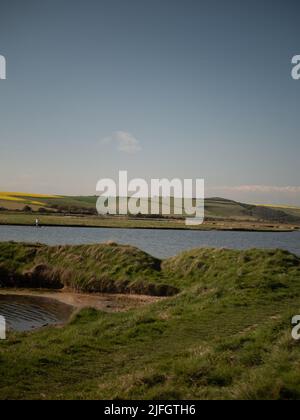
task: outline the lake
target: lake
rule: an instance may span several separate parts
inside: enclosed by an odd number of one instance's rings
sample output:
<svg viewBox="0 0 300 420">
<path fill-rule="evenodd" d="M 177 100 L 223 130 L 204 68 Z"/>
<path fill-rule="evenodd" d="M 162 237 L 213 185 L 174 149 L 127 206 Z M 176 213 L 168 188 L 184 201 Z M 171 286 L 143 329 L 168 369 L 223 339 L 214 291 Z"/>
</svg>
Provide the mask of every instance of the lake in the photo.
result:
<svg viewBox="0 0 300 420">
<path fill-rule="evenodd" d="M 20 332 L 27 331 L 46 326 L 51 325 L 61 324 L 67 321 L 72 313 L 74 308 L 70 306 L 52 299 L 37 297 L 13 295 L 6 295 L 0 294 L 0 314 L 5 317 L 8 330 L 12 330 Z"/>
<path fill-rule="evenodd" d="M 39 243 L 51 245 L 80 244 L 92 244 L 113 241 L 122 244 L 129 244 L 137 247 L 158 258 L 165 258 L 176 255 L 185 250 L 201 247 L 211 247 L 237 249 L 260 248 L 269 248 L 267 249 L 279 248 L 287 250 L 295 254 L 300 255 L 300 231 L 292 232 L 239 232 L 217 231 L 196 231 L 129 229 L 85 228 L 53 227 L 43 227 L 39 228 L 31 227 L 0 226 L 0 241 L 9 241 Z"/>
</svg>

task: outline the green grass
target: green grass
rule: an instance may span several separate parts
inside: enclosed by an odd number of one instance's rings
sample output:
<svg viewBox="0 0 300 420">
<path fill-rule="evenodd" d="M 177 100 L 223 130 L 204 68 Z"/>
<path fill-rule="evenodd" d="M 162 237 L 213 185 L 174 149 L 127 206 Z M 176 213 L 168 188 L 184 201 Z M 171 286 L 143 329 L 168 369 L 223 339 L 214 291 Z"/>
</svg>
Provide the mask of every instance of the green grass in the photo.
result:
<svg viewBox="0 0 300 420">
<path fill-rule="evenodd" d="M 163 229 L 185 229 L 186 227 L 184 221 L 160 220 L 150 220 L 152 219 L 143 220 L 114 217 L 82 216 L 66 216 L 59 214 L 40 215 L 8 212 L 0 212 L 0 225 L 13 225 L 34 226 L 35 224 L 36 217 L 38 217 L 42 226 L 63 226 L 86 227 L 103 227 L 126 228 L 147 228 L 156 229 L 154 228 Z"/>
<path fill-rule="evenodd" d="M 161 262 L 159 271 L 158 261 L 137 250 L 130 248 L 127 263 L 119 253 L 126 248 L 112 246 L 115 256 L 109 269 L 123 272 L 137 260 L 135 276 L 141 273 L 152 281 L 163 282 L 180 289 L 180 293 L 157 303 L 123 313 L 108 314 L 89 309 L 83 310 L 64 328 L 49 328 L 28 334 L 10 334 L 8 340 L 0 343 L 0 399 L 142 399 L 300 399 L 300 370 L 299 365 L 300 347 L 291 337 L 291 317 L 299 312 L 300 294 L 300 259 L 290 253 L 278 250 L 266 251 L 194 250 Z M 42 255 L 60 265 L 66 265 L 69 257 L 72 265 L 77 252 L 86 262 L 87 271 L 91 271 L 91 265 L 106 272 L 106 261 L 100 264 L 98 247 L 65 249 L 55 257 L 53 249 L 43 250 Z M 32 261 L 30 247 L 20 246 L 14 249 L 5 244 L 0 249 L 1 263 L 9 264 L 16 271 Z M 110 246 L 100 252 L 101 259 L 106 252 L 112 257 Z"/>
<path fill-rule="evenodd" d="M 132 293 L 162 296 L 177 294 L 177 289 L 164 282 L 166 279 L 161 269 L 161 261 L 133 247 L 114 244 L 66 246 L 49 247 L 45 245 L 29 245 L 13 243 L 0 243 L 0 287 L 29 287 L 60 288 L 67 287 L 76 291 L 89 292 Z"/>
</svg>

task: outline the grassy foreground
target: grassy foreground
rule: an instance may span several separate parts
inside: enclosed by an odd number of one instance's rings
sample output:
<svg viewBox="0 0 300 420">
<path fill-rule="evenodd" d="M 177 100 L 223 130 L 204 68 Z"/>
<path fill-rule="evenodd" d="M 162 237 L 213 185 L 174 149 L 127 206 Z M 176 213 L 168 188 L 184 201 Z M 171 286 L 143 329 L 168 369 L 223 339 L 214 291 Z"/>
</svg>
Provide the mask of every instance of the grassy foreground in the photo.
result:
<svg viewBox="0 0 300 420">
<path fill-rule="evenodd" d="M 135 276 L 143 275 L 144 281 L 159 282 L 178 289 L 179 293 L 152 305 L 122 313 L 109 314 L 89 309 L 83 310 L 65 328 L 49 328 L 29 334 L 11 334 L 8 340 L 0 343 L 0 399 L 75 399 L 136 399 L 300 399 L 300 346 L 291 337 L 291 317 L 299 313 L 300 293 L 300 259 L 290 253 L 278 250 L 268 251 L 255 250 L 241 251 L 205 249 L 190 251 L 164 261 L 155 260 L 133 248 L 127 249 L 128 264 L 120 257 L 125 248 L 112 244 L 101 250 L 94 246 L 80 249 L 74 248 L 64 249 L 54 257 L 55 247 L 42 250 L 43 257 L 62 265 L 70 258 L 72 262 L 76 252 L 84 258 L 89 274 L 93 264 L 99 276 L 108 270 L 103 254 L 116 255 L 109 268 L 111 275 L 119 266 L 121 280 L 129 267 L 135 266 Z M 28 253 L 32 252 L 30 246 L 2 244 L 0 251 L 2 268 L 19 271 L 28 263 Z"/>
</svg>

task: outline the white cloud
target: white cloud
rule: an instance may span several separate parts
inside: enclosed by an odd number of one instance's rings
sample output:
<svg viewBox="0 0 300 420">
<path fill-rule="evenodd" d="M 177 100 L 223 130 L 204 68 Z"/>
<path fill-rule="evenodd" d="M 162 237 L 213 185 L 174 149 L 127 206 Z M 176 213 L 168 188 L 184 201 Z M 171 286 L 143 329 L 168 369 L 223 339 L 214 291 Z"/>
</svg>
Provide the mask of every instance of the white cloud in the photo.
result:
<svg viewBox="0 0 300 420">
<path fill-rule="evenodd" d="M 300 186 L 276 186 L 256 185 L 242 185 L 238 186 L 234 186 L 228 187 L 230 186 L 220 187 L 219 189 L 224 191 L 231 192 L 244 192 L 265 193 L 279 193 L 296 194 L 300 194 Z"/>
<path fill-rule="evenodd" d="M 117 148 L 118 151 L 123 153 L 132 154 L 138 153 L 138 152 L 142 150 L 139 140 L 133 135 L 131 133 L 124 131 L 115 131 L 111 136 L 107 137 L 102 140 L 102 144 L 116 144 Z"/>
</svg>

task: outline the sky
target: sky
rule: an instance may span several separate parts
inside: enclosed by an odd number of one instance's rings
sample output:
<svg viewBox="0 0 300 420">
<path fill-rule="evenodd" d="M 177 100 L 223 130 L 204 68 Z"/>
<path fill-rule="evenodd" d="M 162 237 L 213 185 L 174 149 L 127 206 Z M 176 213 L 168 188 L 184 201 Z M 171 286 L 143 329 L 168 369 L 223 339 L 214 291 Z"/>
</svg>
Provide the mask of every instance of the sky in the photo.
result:
<svg viewBox="0 0 300 420">
<path fill-rule="evenodd" d="M 57 194 L 95 194 L 97 181 L 102 178 L 117 178 L 118 170 L 128 170 L 130 178 L 205 178 L 207 196 L 219 196 L 250 202 L 300 205 L 299 136 L 300 82 L 291 79 L 292 57 L 300 54 L 299 0 L 107 0 L 0 0 L 0 55 L 5 56 L 7 80 L 0 80 L 0 191 L 9 191 Z"/>
</svg>

